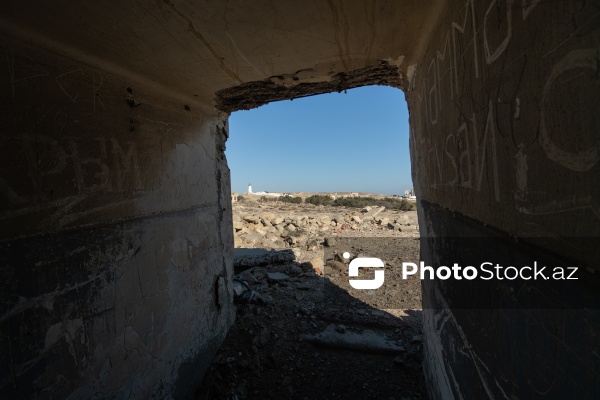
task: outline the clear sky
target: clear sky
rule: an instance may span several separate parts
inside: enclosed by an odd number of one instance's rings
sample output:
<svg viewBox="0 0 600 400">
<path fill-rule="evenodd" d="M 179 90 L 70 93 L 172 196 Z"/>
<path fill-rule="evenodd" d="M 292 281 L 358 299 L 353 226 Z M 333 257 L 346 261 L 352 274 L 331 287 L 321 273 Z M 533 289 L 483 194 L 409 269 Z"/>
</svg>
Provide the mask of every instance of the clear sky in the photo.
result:
<svg viewBox="0 0 600 400">
<path fill-rule="evenodd" d="M 404 190 L 412 188 L 410 169 L 408 113 L 403 91 L 382 85 L 349 89 L 346 93 L 333 93 L 271 103 L 256 109 L 233 112 L 229 120 L 229 138 L 226 145 L 226 154 L 231 172 L 232 192 L 246 193 L 248 184 L 252 183 L 253 191 L 284 192 L 367 192 L 385 194 L 404 194 Z"/>
</svg>

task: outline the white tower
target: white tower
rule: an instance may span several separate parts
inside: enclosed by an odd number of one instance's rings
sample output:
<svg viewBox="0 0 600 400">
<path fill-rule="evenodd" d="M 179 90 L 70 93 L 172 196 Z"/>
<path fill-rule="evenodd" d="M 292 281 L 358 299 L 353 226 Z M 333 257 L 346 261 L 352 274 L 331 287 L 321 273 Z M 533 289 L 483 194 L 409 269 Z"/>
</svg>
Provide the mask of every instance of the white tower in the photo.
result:
<svg viewBox="0 0 600 400">
<path fill-rule="evenodd" d="M 252 194 L 252 187 L 250 182 L 248 185 L 248 194 Z"/>
</svg>

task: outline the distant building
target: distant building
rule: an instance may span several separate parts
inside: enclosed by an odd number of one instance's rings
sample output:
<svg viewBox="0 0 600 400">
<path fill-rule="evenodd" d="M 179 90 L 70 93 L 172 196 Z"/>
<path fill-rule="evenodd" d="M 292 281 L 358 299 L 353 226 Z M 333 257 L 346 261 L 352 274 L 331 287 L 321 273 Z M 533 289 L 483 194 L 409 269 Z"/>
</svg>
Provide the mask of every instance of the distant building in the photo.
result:
<svg viewBox="0 0 600 400">
<path fill-rule="evenodd" d="M 252 187 L 250 182 L 248 185 L 248 194 L 252 194 Z"/>
<path fill-rule="evenodd" d="M 408 198 L 415 197 L 415 194 L 414 189 L 404 190 L 404 197 Z"/>
<path fill-rule="evenodd" d="M 262 191 L 260 192 L 253 193 L 256 195 L 266 196 L 275 197 L 281 197 L 282 195 L 281 193 L 277 193 L 267 192 Z"/>
</svg>

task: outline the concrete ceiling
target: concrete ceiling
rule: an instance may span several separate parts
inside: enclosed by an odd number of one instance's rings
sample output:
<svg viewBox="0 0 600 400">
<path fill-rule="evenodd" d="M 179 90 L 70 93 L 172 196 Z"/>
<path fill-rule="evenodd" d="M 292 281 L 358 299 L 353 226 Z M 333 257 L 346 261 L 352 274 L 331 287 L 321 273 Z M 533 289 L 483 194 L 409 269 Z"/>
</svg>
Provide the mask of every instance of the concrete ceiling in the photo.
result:
<svg viewBox="0 0 600 400">
<path fill-rule="evenodd" d="M 401 73 L 396 86 L 403 86 L 410 66 L 419 59 L 436 19 L 442 14 L 445 2 L 416 0 L 391 1 L 337 0 L 302 2 L 286 0 L 220 1 L 166 0 L 74 1 L 70 0 L 40 1 L 5 0 L 0 5 L 0 27 L 5 33 L 148 84 L 167 94 L 176 94 L 204 104 L 215 106 L 215 92 L 250 82 L 268 80 L 281 87 L 330 81 L 332 76 L 384 62 Z M 390 82 L 377 79 L 354 84 Z M 220 109 L 247 108 L 253 105 L 238 106 L 234 105 Z M 332 91 L 334 87 L 322 87 L 316 91 Z"/>
</svg>

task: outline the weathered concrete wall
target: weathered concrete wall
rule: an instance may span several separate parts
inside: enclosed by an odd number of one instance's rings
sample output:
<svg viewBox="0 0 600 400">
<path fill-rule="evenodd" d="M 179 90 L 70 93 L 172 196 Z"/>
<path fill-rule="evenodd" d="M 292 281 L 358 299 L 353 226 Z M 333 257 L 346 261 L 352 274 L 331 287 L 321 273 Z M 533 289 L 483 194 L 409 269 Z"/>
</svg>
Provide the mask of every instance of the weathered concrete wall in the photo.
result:
<svg viewBox="0 0 600 400">
<path fill-rule="evenodd" d="M 600 194 L 600 140 L 598 60 L 600 37 L 597 2 L 468 0 L 449 2 L 443 19 L 431 35 L 429 45 L 407 90 L 410 113 L 413 179 L 419 200 L 419 219 L 422 235 L 439 238 L 449 236 L 495 237 L 512 246 L 519 257 L 533 257 L 530 249 L 517 248 L 516 236 L 522 244 L 529 237 L 556 238 L 536 242 L 544 251 L 579 265 L 586 262 L 593 280 L 598 273 L 597 248 L 579 243 L 583 237 L 600 237 L 598 198 Z M 600 322 L 597 310 L 569 309 L 568 303 L 560 310 L 529 310 L 525 303 L 515 309 L 462 310 L 453 306 L 459 298 L 443 290 L 441 281 L 426 281 L 423 285 L 425 344 L 425 368 L 431 398 L 595 398 L 600 392 L 595 352 Z M 422 242 L 422 257 L 429 266 L 442 257 L 442 249 Z M 565 295 L 575 298 L 581 291 L 592 290 L 596 299 L 600 293 L 588 280 Z M 464 259 L 466 254 L 481 249 L 457 248 L 446 259 Z M 507 247 L 489 246 L 488 257 L 506 259 L 505 255 L 494 253 Z M 536 293 L 539 299 L 550 294 Z"/>
<path fill-rule="evenodd" d="M 87 398 L 111 395 L 121 398 L 180 396 L 194 390 L 234 318 L 229 281 L 232 271 L 232 244 L 229 173 L 223 153 L 227 132 L 226 120 L 216 114 L 151 91 L 131 80 L 3 37 L 0 66 L 0 90 L 3 100 L 0 110 L 2 153 L 0 160 L 0 299 L 0 398 L 57 397 Z"/>
<path fill-rule="evenodd" d="M 432 36 L 428 50 L 418 64 L 416 73 L 407 92 L 411 114 L 413 176 L 420 197 L 494 226 L 507 232 L 522 235 L 598 236 L 600 232 L 598 200 L 600 196 L 599 176 L 600 144 L 597 128 L 600 123 L 594 105 L 599 104 L 597 56 L 600 37 L 597 15 L 598 2 L 581 3 L 574 1 L 551 3 L 537 1 L 489 0 L 483 1 L 453 1 L 454 7 L 448 6 L 447 16 Z"/>
<path fill-rule="evenodd" d="M 226 111 L 257 106 L 266 102 L 369 84 L 389 84 L 405 89 L 410 108 L 413 178 L 419 199 L 420 226 L 424 235 L 442 237 L 452 231 L 511 237 L 548 236 L 574 239 L 541 243 L 541 248 L 571 260 L 579 256 L 573 249 L 578 237 L 600 237 L 599 211 L 598 52 L 600 41 L 598 1 L 483 0 L 323 1 L 310 2 L 259 0 L 247 3 L 174 1 L 5 1 L 0 4 L 0 29 L 21 42 L 2 37 L 0 126 L 2 131 L 0 234 L 2 269 L 0 327 L 1 395 L 49 394 L 86 396 L 95 393 L 179 395 L 194 384 L 186 374 L 196 364 L 196 379 L 231 321 L 230 287 L 232 237 L 228 171 L 223 155 L 227 124 L 213 107 Z M 557 325 L 509 313 L 481 328 L 481 313 L 462 313 L 443 306 L 453 300 L 435 296 L 438 286 L 424 283 L 426 368 L 432 398 L 570 396 L 597 397 L 598 367 L 592 356 L 597 349 L 598 320 L 585 315 L 585 324 L 568 325 L 574 315 L 547 314 Z M 538 328 L 546 333 L 528 353 L 519 327 Z M 433 259 L 440 249 L 423 247 L 425 261 Z M 560 354 L 554 359 L 540 357 L 554 350 Z M 519 354 L 540 362 L 527 364 Z M 534 371 L 525 380 L 519 371 Z M 568 348 L 574 339 L 581 346 Z"/>
</svg>

